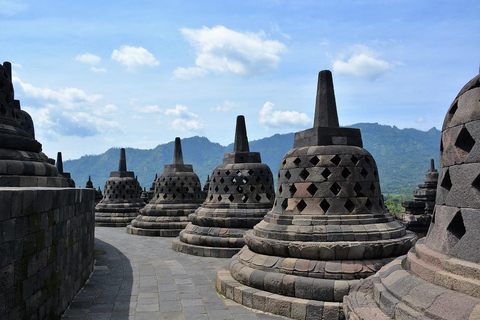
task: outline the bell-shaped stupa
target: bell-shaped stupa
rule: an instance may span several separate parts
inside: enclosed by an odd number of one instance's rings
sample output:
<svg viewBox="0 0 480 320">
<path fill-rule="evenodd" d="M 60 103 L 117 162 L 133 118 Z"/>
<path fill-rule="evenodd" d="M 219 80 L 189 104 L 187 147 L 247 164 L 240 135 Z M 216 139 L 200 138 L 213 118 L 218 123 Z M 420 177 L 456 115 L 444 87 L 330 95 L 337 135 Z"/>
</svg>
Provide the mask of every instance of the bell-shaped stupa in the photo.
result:
<svg viewBox="0 0 480 320">
<path fill-rule="evenodd" d="M 104 195 L 102 200 L 95 206 L 95 222 L 96 226 L 120 227 L 125 227 L 139 214 L 139 210 L 145 206 L 145 204 L 140 197 L 139 184 L 135 176 L 133 171 L 127 171 L 126 157 L 124 147 L 120 150 L 119 171 L 112 171 L 105 184 Z"/>
<path fill-rule="evenodd" d="M 234 148 L 234 152 L 224 154 L 223 164 L 213 168 L 207 197 L 204 203 L 193 213 L 189 217 L 190 222 L 179 235 L 179 239 L 175 239 L 172 246 L 174 250 L 194 255 L 218 257 L 230 257 L 239 251 L 244 244 L 243 234 L 260 221 L 271 207 L 274 199 L 273 180 L 270 168 L 261 162 L 260 152 L 250 152 L 249 147 L 244 117 L 238 115 L 237 119 Z"/>
<path fill-rule="evenodd" d="M 177 137 L 175 141 L 173 164 L 165 165 L 163 173 L 157 177 L 155 184 L 155 193 L 153 198 L 144 208 L 140 210 L 140 215 L 135 218 L 127 228 L 127 232 L 133 234 L 149 236 L 176 237 L 185 228 L 188 223 L 188 215 L 194 212 L 202 203 L 203 199 L 200 181 L 198 177 L 193 171 L 193 166 L 188 164 L 184 164 L 181 144 L 181 140 Z"/>
<path fill-rule="evenodd" d="M 435 168 L 433 159 L 430 160 L 430 168 L 426 175 L 425 181 L 423 184 L 419 184 L 417 189 L 413 191 L 414 201 L 406 201 L 401 204 L 405 208 L 405 212 L 400 213 L 396 213 L 397 218 L 403 222 L 406 226 L 407 230 L 410 230 L 414 232 L 420 237 L 426 236 L 432 217 L 435 202 L 437 182 L 438 182 L 438 172 Z"/>
<path fill-rule="evenodd" d="M 380 270 L 377 274 L 357 285 L 345 299 L 345 315 L 350 319 L 480 319 L 480 125 L 480 74 L 463 87 L 448 110 L 443 124 L 440 148 L 440 169 L 435 206 L 432 220 L 427 236 L 419 241 L 405 256 L 400 257 Z"/>
<path fill-rule="evenodd" d="M 34 126 L 32 119 L 29 114 L 21 109 L 19 100 L 14 100 L 14 90 L 12 82 L 12 75 L 11 64 L 5 61 L 0 67 L 0 186 L 11 187 L 67 187 L 67 180 L 58 175 L 58 172 L 53 159 L 49 159 L 42 151 L 42 145 L 35 139 Z"/>
<path fill-rule="evenodd" d="M 327 70 L 319 72 L 314 123 L 314 127 L 295 134 L 293 149 L 287 152 L 280 163 L 275 203 L 264 219 L 245 235 L 246 246 L 232 258 L 228 270 L 221 270 L 218 274 L 218 289 L 229 298 L 250 307 L 297 319 L 342 319 L 342 297 L 347 294 L 351 286 L 362 278 L 370 276 L 395 257 L 406 253 L 417 238 L 385 210 L 375 160 L 367 150 L 363 149 L 361 134 L 359 129 L 339 127 L 332 77 L 331 72 Z"/>
</svg>

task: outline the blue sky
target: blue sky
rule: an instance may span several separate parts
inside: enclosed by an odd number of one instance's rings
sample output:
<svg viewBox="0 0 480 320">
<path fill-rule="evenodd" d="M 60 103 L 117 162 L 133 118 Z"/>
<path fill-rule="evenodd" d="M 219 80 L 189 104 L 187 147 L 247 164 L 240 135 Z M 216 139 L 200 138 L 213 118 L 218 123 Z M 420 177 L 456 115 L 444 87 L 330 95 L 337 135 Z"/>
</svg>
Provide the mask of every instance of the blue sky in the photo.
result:
<svg viewBox="0 0 480 320">
<path fill-rule="evenodd" d="M 478 73 L 480 60 L 480 1 L 470 1 L 182 1 L 20 1 L 0 0 L 0 60 L 13 62 L 15 95 L 34 120 L 37 139 L 43 144 L 44 152 L 51 157 L 62 150 L 64 159 L 77 158 L 85 154 L 99 154 L 111 147 L 152 148 L 175 138 L 200 135 L 225 145 L 233 142 L 235 118 L 237 114 L 245 114 L 249 139 L 257 139 L 275 134 L 302 130 L 312 126 L 316 85 L 318 71 L 329 68 L 333 73 L 340 125 L 371 122 L 425 130 L 435 127 L 440 128 L 447 109 L 462 86 Z"/>
</svg>

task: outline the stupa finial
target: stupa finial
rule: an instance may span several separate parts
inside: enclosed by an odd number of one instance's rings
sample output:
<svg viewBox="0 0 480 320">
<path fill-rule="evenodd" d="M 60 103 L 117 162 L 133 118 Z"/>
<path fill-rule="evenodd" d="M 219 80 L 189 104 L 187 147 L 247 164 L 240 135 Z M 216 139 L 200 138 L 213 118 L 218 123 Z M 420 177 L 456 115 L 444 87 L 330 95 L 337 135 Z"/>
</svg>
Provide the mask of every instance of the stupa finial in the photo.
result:
<svg viewBox="0 0 480 320">
<path fill-rule="evenodd" d="M 120 151 L 120 155 L 119 166 L 118 171 L 121 172 L 127 171 L 126 156 L 124 147 L 123 149 L 122 147 Z"/>
<path fill-rule="evenodd" d="M 57 153 L 57 158 L 56 165 L 58 172 L 60 175 L 64 173 L 63 168 L 62 153 L 60 152 Z"/>
<path fill-rule="evenodd" d="M 243 115 L 239 115 L 238 117 L 237 115 L 236 128 L 235 137 L 234 148 L 234 152 L 249 152 L 249 146 L 247 134 L 246 130 L 245 119 Z"/>
<path fill-rule="evenodd" d="M 324 70 L 319 72 L 318 78 L 316 100 L 314 122 L 314 127 L 339 127 L 339 124 L 334 91 L 333 81 L 331 72 L 328 70 Z"/>
<path fill-rule="evenodd" d="M 174 153 L 173 164 L 175 165 L 179 164 L 182 165 L 184 164 L 183 157 L 181 142 L 181 138 L 177 137 L 175 139 Z"/>
<path fill-rule="evenodd" d="M 435 170 L 434 159 L 431 159 L 430 164 L 431 164 L 430 171 L 437 171 Z"/>
</svg>

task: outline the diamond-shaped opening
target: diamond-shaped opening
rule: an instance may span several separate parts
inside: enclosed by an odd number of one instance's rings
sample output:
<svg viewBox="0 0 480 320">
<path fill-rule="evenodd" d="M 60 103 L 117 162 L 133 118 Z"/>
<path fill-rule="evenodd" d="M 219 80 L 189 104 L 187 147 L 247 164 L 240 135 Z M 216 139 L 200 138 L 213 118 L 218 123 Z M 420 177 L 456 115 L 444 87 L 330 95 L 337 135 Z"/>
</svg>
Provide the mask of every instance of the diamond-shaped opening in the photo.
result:
<svg viewBox="0 0 480 320">
<path fill-rule="evenodd" d="M 235 184 L 236 184 L 237 180 L 236 177 L 233 177 L 231 180 L 232 183 Z"/>
<path fill-rule="evenodd" d="M 450 223 L 447 228 L 447 232 L 448 231 L 459 240 L 463 237 L 466 232 L 466 231 L 461 211 L 458 211 Z"/>
<path fill-rule="evenodd" d="M 249 186 L 251 187 L 249 188 L 251 192 L 254 192 L 255 191 L 255 187 L 252 185 L 253 186 Z"/>
<path fill-rule="evenodd" d="M 175 199 L 176 198 L 176 194 L 172 194 L 172 198 Z"/>
<path fill-rule="evenodd" d="M 213 178 L 212 181 L 214 184 L 216 182 L 216 178 Z"/>
<path fill-rule="evenodd" d="M 263 185 L 261 185 L 260 189 L 263 191 L 265 191 L 265 186 Z"/>
<path fill-rule="evenodd" d="M 360 184 L 357 182 L 356 181 L 354 188 L 353 188 L 356 193 L 356 196 L 359 197 L 364 197 L 365 195 L 361 192 L 362 188 Z"/>
<path fill-rule="evenodd" d="M 372 184 L 371 182 L 370 189 L 372 192 L 372 193 L 375 192 L 376 188 L 373 182 Z"/>
<path fill-rule="evenodd" d="M 248 200 L 248 196 L 247 195 L 243 195 L 242 200 L 245 204 Z"/>
<path fill-rule="evenodd" d="M 316 192 L 318 189 L 314 184 L 310 184 L 307 188 L 307 191 L 312 195 L 310 196 L 314 196 Z"/>
<path fill-rule="evenodd" d="M 229 190 L 229 187 L 227 186 L 226 185 L 223 189 L 226 194 Z"/>
<path fill-rule="evenodd" d="M 330 178 L 331 172 L 331 171 L 326 168 L 322 173 L 321 175 L 326 179 L 328 180 L 329 176 Z"/>
<path fill-rule="evenodd" d="M 324 199 L 320 204 L 320 206 L 324 212 L 325 213 L 327 212 L 330 207 L 330 205 L 326 199 Z"/>
<path fill-rule="evenodd" d="M 217 198 L 217 199 L 219 202 L 223 199 L 222 198 L 220 194 Z"/>
<path fill-rule="evenodd" d="M 351 161 L 352 161 L 354 165 L 358 165 L 357 164 L 359 161 L 360 160 L 357 156 L 353 155 L 352 154 Z"/>
<path fill-rule="evenodd" d="M 447 121 L 450 122 L 456 112 L 458 108 L 458 100 L 454 102 L 450 108 L 447 113 Z"/>
<path fill-rule="evenodd" d="M 213 195 L 210 195 L 210 201 L 214 200 L 213 199 Z"/>
<path fill-rule="evenodd" d="M 293 162 L 297 167 L 298 167 L 298 166 L 301 162 L 300 158 L 297 157 Z"/>
<path fill-rule="evenodd" d="M 255 180 L 258 184 L 261 180 L 261 176 L 257 176 L 255 179 Z"/>
<path fill-rule="evenodd" d="M 228 198 L 229 201 L 232 202 L 233 202 L 235 198 L 231 193 Z"/>
<path fill-rule="evenodd" d="M 214 192 L 218 192 L 219 189 L 217 185 L 214 190 L 216 191 Z"/>
<path fill-rule="evenodd" d="M 480 191 L 480 173 L 474 180 L 472 183 L 472 186 L 479 191 Z"/>
<path fill-rule="evenodd" d="M 338 194 L 341 190 L 341 188 L 335 181 L 330 188 L 330 189 L 334 195 L 338 195 Z"/>
<path fill-rule="evenodd" d="M 440 151 L 442 154 L 444 150 L 443 143 L 443 139 L 441 139 L 440 147 Z"/>
<path fill-rule="evenodd" d="M 282 164 L 284 167 L 286 163 L 286 159 L 284 159 L 282 163 Z"/>
<path fill-rule="evenodd" d="M 317 156 L 315 156 L 313 157 L 308 161 L 314 166 L 316 166 L 320 160 L 319 160 Z"/>
<path fill-rule="evenodd" d="M 304 169 L 300 172 L 299 176 L 301 179 L 306 180 L 310 174 L 306 169 Z"/>
<path fill-rule="evenodd" d="M 164 194 L 163 197 L 163 199 L 166 199 L 167 198 L 167 194 Z"/>
<path fill-rule="evenodd" d="M 180 184 L 182 187 L 186 184 L 182 181 Z"/>
<path fill-rule="evenodd" d="M 468 153 L 470 152 L 473 147 L 475 143 L 475 141 L 470 134 L 466 128 L 467 127 L 463 127 L 460 132 L 455 142 L 455 146 L 459 148 Z"/>
<path fill-rule="evenodd" d="M 280 185 L 279 190 L 278 188 L 279 194 L 281 194 L 283 190 L 282 185 Z"/>
<path fill-rule="evenodd" d="M 286 199 L 284 199 L 281 206 L 283 210 L 287 210 L 286 209 L 288 206 L 288 200 Z"/>
<path fill-rule="evenodd" d="M 236 173 L 236 174 L 239 178 L 241 176 L 241 172 L 239 169 Z"/>
<path fill-rule="evenodd" d="M 220 183 L 224 183 L 225 181 L 223 177 L 220 179 Z"/>
<path fill-rule="evenodd" d="M 366 202 L 365 203 L 365 207 L 370 211 L 371 211 L 373 207 L 373 203 L 370 201 L 371 200 L 367 198 Z"/>
<path fill-rule="evenodd" d="M 298 202 L 297 207 L 301 213 L 304 209 L 305 209 L 307 205 L 303 199 L 302 200 Z"/>
<path fill-rule="evenodd" d="M 342 171 L 341 175 L 345 178 L 343 179 L 347 179 L 351 174 L 350 170 L 349 170 L 346 168 L 345 167 Z"/>
<path fill-rule="evenodd" d="M 285 174 L 285 177 L 288 179 L 292 178 L 291 177 L 291 175 L 289 171 L 287 170 Z"/>
<path fill-rule="evenodd" d="M 230 173 L 230 171 L 228 170 L 224 173 L 228 176 Z"/>
<path fill-rule="evenodd" d="M 449 191 L 451 190 L 452 186 L 451 178 L 450 177 L 449 171 L 448 168 L 442 180 L 441 185 L 441 186 Z"/>
<path fill-rule="evenodd" d="M 254 172 L 253 170 L 248 170 L 247 173 L 248 175 L 252 176 Z"/>
<path fill-rule="evenodd" d="M 240 193 L 243 193 L 243 188 L 241 186 L 237 186 L 236 190 Z"/>
<path fill-rule="evenodd" d="M 336 165 L 338 166 L 341 160 L 341 158 L 337 155 L 335 155 L 330 161 Z"/>
<path fill-rule="evenodd" d="M 258 202 L 261 200 L 261 196 L 258 194 L 255 196 L 255 200 Z"/>
<path fill-rule="evenodd" d="M 432 216 L 432 221 L 430 222 L 434 224 L 435 222 L 436 210 L 435 206 L 434 208 Z"/>
<path fill-rule="evenodd" d="M 289 188 L 290 195 L 292 198 L 297 190 L 297 187 L 296 189 L 295 184 L 292 184 Z"/>
<path fill-rule="evenodd" d="M 220 175 L 222 173 L 219 171 L 217 171 L 217 175 Z"/>
<path fill-rule="evenodd" d="M 364 179 L 366 179 L 368 175 L 368 171 L 364 168 L 363 167 L 360 173 Z"/>
<path fill-rule="evenodd" d="M 269 193 L 267 193 L 265 194 L 267 199 L 270 200 L 271 200 L 271 194 Z"/>
<path fill-rule="evenodd" d="M 347 211 L 351 213 L 355 208 L 355 206 L 353 202 L 349 199 L 348 198 L 344 205 L 345 209 L 347 209 Z"/>
<path fill-rule="evenodd" d="M 249 180 L 248 178 L 244 177 L 242 179 L 243 184 L 247 184 Z"/>
</svg>

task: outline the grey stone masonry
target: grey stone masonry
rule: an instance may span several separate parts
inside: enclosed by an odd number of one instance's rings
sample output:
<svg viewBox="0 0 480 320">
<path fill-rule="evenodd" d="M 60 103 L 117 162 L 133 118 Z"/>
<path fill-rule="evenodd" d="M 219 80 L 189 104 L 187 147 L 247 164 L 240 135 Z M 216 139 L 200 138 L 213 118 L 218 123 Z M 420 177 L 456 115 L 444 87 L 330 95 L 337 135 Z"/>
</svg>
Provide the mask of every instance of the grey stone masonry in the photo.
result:
<svg viewBox="0 0 480 320">
<path fill-rule="evenodd" d="M 418 242 L 408 253 L 383 268 L 374 276 L 354 287 L 344 301 L 345 315 L 350 319 L 372 319 L 373 314 L 379 319 L 480 319 L 480 134 L 480 75 L 477 75 L 462 88 L 448 110 L 443 125 L 440 149 L 440 168 L 435 205 L 432 221 L 426 237 Z"/>
<path fill-rule="evenodd" d="M 0 319 L 56 319 L 62 314 L 89 276 L 93 269 L 94 239 L 94 203 L 95 193 L 94 189 L 52 188 L 22 188 L 0 187 Z"/>
<path fill-rule="evenodd" d="M 190 222 L 179 235 L 179 239 L 173 240 L 172 248 L 177 251 L 194 255 L 218 257 L 230 257 L 239 251 L 244 244 L 243 235 L 256 224 L 261 221 L 263 217 L 271 207 L 274 201 L 273 178 L 270 168 L 261 162 L 260 152 L 250 152 L 249 147 L 244 116 L 238 116 L 235 135 L 234 152 L 224 154 L 223 164 L 214 168 L 212 173 L 207 196 L 202 205 L 193 213 L 189 215 Z"/>
<path fill-rule="evenodd" d="M 416 236 L 410 232 L 385 209 L 375 160 L 367 150 L 363 149 L 360 130 L 339 127 L 331 72 L 326 70 L 319 72 L 314 127 L 295 134 L 293 149 L 286 153 L 279 166 L 276 197 L 272 208 L 258 224 L 244 235 L 245 246 L 231 260 L 228 270 L 219 272 L 217 289 L 229 298 L 231 290 L 239 290 L 246 299 L 240 302 L 246 305 L 250 304 L 249 296 L 266 298 L 264 303 L 253 303 L 252 307 L 299 319 L 343 319 L 342 298 L 359 279 L 370 276 L 396 257 L 407 252 L 416 240 Z"/>
<path fill-rule="evenodd" d="M 105 184 L 105 191 L 102 199 L 95 207 L 95 222 L 96 226 L 125 227 L 139 214 L 139 210 L 146 205 L 141 198 L 141 188 L 132 171 L 127 171 L 127 167 L 125 149 L 121 148 L 120 153 L 119 167 L 118 171 L 112 171 Z"/>
<path fill-rule="evenodd" d="M 54 165 L 55 161 L 47 157 L 42 151 L 42 145 L 35 138 L 34 125 L 32 119 L 29 114 L 21 109 L 19 100 L 14 100 L 14 90 L 12 82 L 12 75 L 11 64 L 5 61 L 0 67 L 0 182 L 0 186 L 19 187 L 67 187 L 67 181 L 58 175 L 57 169 Z"/>
<path fill-rule="evenodd" d="M 155 184 L 155 193 L 153 198 L 145 207 L 140 210 L 140 215 L 137 216 L 126 229 L 128 233 L 139 235 L 148 236 L 176 237 L 188 224 L 188 215 L 194 212 L 202 203 L 204 199 L 199 178 L 193 171 L 193 165 L 184 164 L 180 138 L 175 138 L 175 144 L 173 164 L 165 165 L 163 173 L 157 177 Z"/>
</svg>

